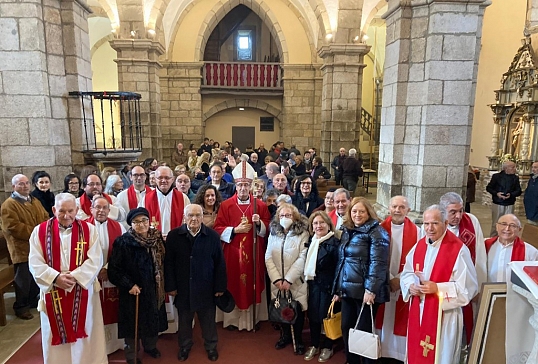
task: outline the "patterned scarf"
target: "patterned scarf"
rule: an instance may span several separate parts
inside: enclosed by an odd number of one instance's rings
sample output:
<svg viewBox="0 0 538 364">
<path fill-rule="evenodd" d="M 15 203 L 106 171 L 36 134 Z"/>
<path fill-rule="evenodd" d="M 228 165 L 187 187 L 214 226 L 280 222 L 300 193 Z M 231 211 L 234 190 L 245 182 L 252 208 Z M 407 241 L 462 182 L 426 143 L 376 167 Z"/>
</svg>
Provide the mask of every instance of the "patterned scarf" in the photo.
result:
<svg viewBox="0 0 538 364">
<path fill-rule="evenodd" d="M 158 309 L 163 304 L 165 299 L 164 280 L 164 275 L 163 268 L 165 249 L 161 232 L 158 229 L 150 228 L 148 232 L 148 236 L 144 237 L 137 233 L 131 228 L 128 231 L 139 244 L 149 250 L 152 256 L 154 267 L 156 286 L 156 293 L 158 300 Z"/>
</svg>

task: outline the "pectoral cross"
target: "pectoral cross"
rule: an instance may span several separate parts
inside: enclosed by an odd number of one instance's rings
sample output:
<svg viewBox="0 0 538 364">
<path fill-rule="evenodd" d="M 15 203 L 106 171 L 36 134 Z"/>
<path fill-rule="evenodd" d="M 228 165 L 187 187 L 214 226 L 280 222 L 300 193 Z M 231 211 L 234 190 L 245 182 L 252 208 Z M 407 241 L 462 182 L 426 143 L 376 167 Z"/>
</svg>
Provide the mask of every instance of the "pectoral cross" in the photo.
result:
<svg viewBox="0 0 538 364">
<path fill-rule="evenodd" d="M 423 347 L 423 356 L 426 358 L 429 352 L 430 351 L 434 349 L 435 345 L 434 345 L 430 343 L 430 339 L 431 339 L 429 335 L 426 335 L 425 340 L 421 340 L 419 345 Z"/>
<path fill-rule="evenodd" d="M 58 290 L 52 290 L 50 293 L 53 301 L 53 305 L 54 311 L 56 314 L 62 314 L 62 309 L 60 301 L 61 301 L 62 297 L 60 297 Z"/>
<path fill-rule="evenodd" d="M 158 229 L 158 227 L 160 223 L 157 221 L 155 216 L 152 217 L 151 225 L 153 228 Z"/>
<path fill-rule="evenodd" d="M 82 264 L 83 260 L 83 256 L 84 244 L 88 244 L 86 243 L 88 242 L 80 241 L 78 243 L 77 241 L 77 246 L 75 249 L 77 253 L 76 256 L 76 265 L 79 266 Z"/>
</svg>

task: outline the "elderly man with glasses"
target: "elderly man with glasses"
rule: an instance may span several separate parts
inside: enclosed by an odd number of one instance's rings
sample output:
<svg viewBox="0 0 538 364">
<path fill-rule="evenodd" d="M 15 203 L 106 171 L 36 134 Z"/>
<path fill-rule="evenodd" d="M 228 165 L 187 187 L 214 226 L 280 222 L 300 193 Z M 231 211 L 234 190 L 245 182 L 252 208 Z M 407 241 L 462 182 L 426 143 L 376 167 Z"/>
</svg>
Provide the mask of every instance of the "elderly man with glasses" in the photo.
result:
<svg viewBox="0 0 538 364">
<path fill-rule="evenodd" d="M 151 188 L 145 184 L 146 178 L 147 177 L 144 170 L 141 166 L 136 166 L 131 169 L 130 179 L 132 183 L 129 188 L 119 193 L 117 197 L 117 204 L 119 205 L 127 212 L 138 207 L 144 207 L 144 202 L 146 194 L 151 191 Z M 124 227 L 128 227 L 126 223 L 124 223 Z"/>
<path fill-rule="evenodd" d="M 538 250 L 531 245 L 525 242 L 518 236 L 521 230 L 521 222 L 514 214 L 508 214 L 500 217 L 496 224 L 497 236 L 485 240 L 485 244 L 487 255 L 487 266 L 488 282 L 510 282 L 510 277 L 511 269 L 508 263 L 512 261 L 538 261 Z"/>
<path fill-rule="evenodd" d="M 110 212 L 108 217 L 113 220 L 120 222 L 125 221 L 127 213 L 117 202 L 117 197 L 103 193 L 103 186 L 101 177 L 94 173 L 90 173 L 83 181 L 84 194 L 75 200 L 78 208 L 77 219 L 82 220 L 86 220 L 90 218 L 92 214 L 91 211 L 92 201 L 95 196 L 102 196 L 110 203 Z"/>
</svg>

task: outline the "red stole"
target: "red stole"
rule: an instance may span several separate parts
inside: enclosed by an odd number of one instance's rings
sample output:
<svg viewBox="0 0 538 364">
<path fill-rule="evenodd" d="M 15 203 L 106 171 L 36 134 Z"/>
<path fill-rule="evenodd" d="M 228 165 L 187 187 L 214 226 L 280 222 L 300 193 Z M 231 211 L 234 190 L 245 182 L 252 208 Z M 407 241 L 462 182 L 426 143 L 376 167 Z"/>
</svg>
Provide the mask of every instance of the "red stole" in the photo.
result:
<svg viewBox="0 0 538 364">
<path fill-rule="evenodd" d="M 435 360 L 436 345 L 441 344 L 436 342 L 437 338 L 437 332 L 441 329 L 438 325 L 439 305 L 440 301 L 437 294 L 427 294 L 424 299 L 424 306 L 421 323 L 420 306 L 420 298 L 417 296 L 412 296 L 409 316 L 407 349 L 408 353 L 408 364 L 433 364 Z M 447 230 L 445 236 L 440 244 L 439 251 L 434 263 L 432 271 L 429 280 L 435 282 L 447 282 L 450 280 L 453 268 L 463 244 L 454 234 Z M 424 271 L 424 263 L 427 247 L 426 236 L 417 243 L 413 258 L 413 268 L 418 267 L 418 271 Z"/>
<path fill-rule="evenodd" d="M 45 296 L 46 310 L 52 332 L 52 346 L 56 345 L 75 342 L 80 338 L 86 338 L 85 325 L 88 302 L 88 291 L 77 284 L 72 291 L 68 292 L 58 287 L 53 287 Z M 61 244 L 58 220 L 53 218 L 40 224 L 38 234 L 45 262 L 56 271 L 61 272 Z M 71 230 L 70 261 L 69 272 L 81 266 L 87 258 L 90 237 L 88 223 L 76 219 Z"/>
<path fill-rule="evenodd" d="M 463 213 L 462 218 L 459 225 L 459 238 L 469 249 L 473 264 L 477 265 L 476 264 L 476 235 L 475 231 L 474 226 L 471 219 L 467 213 Z M 463 314 L 463 320 L 465 329 L 467 344 L 470 344 L 474 325 L 474 316 L 473 312 L 472 303 L 470 303 L 462 308 Z"/>
<path fill-rule="evenodd" d="M 103 319 L 105 325 L 116 323 L 118 322 L 119 298 L 119 291 L 117 287 L 104 287 L 103 282 L 100 281 L 103 287 L 100 296 Z M 107 253 L 107 263 L 109 260 L 112 252 L 113 244 L 116 238 L 122 235 L 121 227 L 119 223 L 111 219 L 107 219 L 108 250 Z M 95 225 L 95 221 L 92 215 L 91 217 L 86 221 Z"/>
<path fill-rule="evenodd" d="M 336 207 L 335 209 L 328 213 L 329 218 L 330 218 L 333 223 L 334 226 L 336 227 L 338 219 L 338 216 L 336 212 Z"/>
<path fill-rule="evenodd" d="M 83 210 L 86 215 L 91 216 L 91 208 L 92 200 L 89 199 L 86 193 L 84 193 L 80 198 L 80 208 Z M 103 197 L 110 203 L 108 204 L 112 204 L 112 200 L 108 194 L 102 193 Z"/>
<path fill-rule="evenodd" d="M 520 237 L 516 237 L 514 241 L 513 246 L 511 257 L 511 261 L 524 261 L 525 259 L 525 252 L 526 254 L 525 244 L 521 238 Z M 491 237 L 493 238 L 486 239 L 485 242 L 486 253 L 488 254 L 492 246 L 498 239 L 498 237 Z"/>
<path fill-rule="evenodd" d="M 417 227 L 411 220 L 406 217 L 404 223 L 402 245 L 402 253 L 400 257 L 400 263 L 398 273 L 401 273 L 404 267 L 407 255 L 417 241 Z M 402 293 L 400 292 L 396 305 L 394 327 L 394 335 L 406 337 L 409 309 L 409 303 L 404 302 L 403 299 Z M 376 317 L 376 328 L 381 329 L 383 325 L 385 304 L 382 304 L 379 308 Z M 390 240 L 391 234 L 391 217 L 389 216 L 381 225 L 388 233 Z"/>
<path fill-rule="evenodd" d="M 154 228 L 159 229 L 162 233 L 162 229 L 160 209 L 157 192 L 159 190 L 155 189 L 156 190 L 147 191 L 145 199 L 145 208 L 149 211 L 150 215 L 150 222 Z M 170 193 L 173 193 L 172 201 L 170 223 L 170 230 L 171 230 L 182 225 L 183 221 L 184 201 L 183 197 L 183 193 L 174 188 Z"/>
<path fill-rule="evenodd" d="M 136 194 L 136 192 L 133 184 L 128 188 L 127 193 L 129 209 L 130 210 L 137 208 L 139 203 Z M 150 187 L 146 185 L 145 188 L 146 196 L 151 189 Z"/>
</svg>

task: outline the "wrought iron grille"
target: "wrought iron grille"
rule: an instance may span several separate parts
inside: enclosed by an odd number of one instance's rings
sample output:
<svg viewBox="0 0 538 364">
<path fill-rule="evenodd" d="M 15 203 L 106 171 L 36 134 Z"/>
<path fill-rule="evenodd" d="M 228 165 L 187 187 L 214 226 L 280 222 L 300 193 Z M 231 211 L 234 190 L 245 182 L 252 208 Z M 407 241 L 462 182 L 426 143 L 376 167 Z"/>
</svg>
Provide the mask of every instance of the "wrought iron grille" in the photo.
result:
<svg viewBox="0 0 538 364">
<path fill-rule="evenodd" d="M 83 148 L 83 152 L 102 152 L 106 154 L 108 152 L 134 152 L 142 150 L 142 132 L 140 110 L 140 103 L 141 95 L 136 93 L 128 92 L 69 92 L 70 96 L 79 98 L 82 108 Z"/>
</svg>

